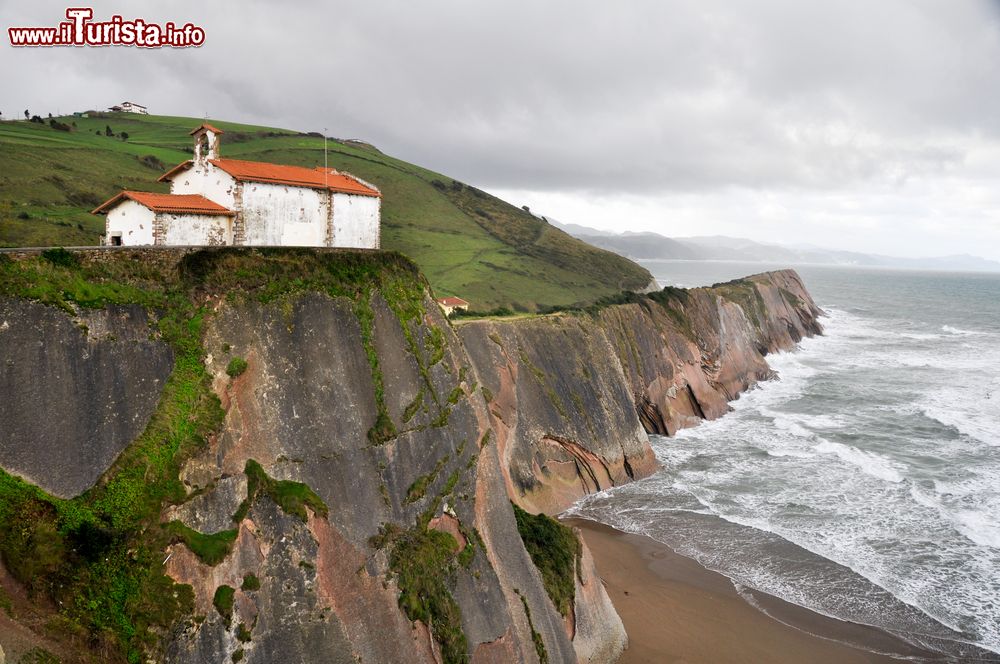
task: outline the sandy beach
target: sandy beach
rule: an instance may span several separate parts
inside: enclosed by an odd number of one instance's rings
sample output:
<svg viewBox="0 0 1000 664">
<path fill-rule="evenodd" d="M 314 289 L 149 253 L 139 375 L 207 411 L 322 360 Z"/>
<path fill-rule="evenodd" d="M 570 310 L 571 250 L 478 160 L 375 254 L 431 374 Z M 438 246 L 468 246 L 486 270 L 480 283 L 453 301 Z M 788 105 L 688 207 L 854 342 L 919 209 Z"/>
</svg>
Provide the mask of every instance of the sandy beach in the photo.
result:
<svg viewBox="0 0 1000 664">
<path fill-rule="evenodd" d="M 852 664 L 897 662 L 906 657 L 937 659 L 933 654 L 918 650 L 881 630 L 831 619 L 770 596 L 755 595 L 767 615 L 740 596 L 726 577 L 711 571 L 648 537 L 627 534 L 591 521 L 570 518 L 565 522 L 579 528 L 591 551 L 608 592 L 623 621 L 631 644 L 619 662 L 623 664 L 718 664 L 735 663 L 758 664 Z M 871 651 L 895 655 L 881 655 Z"/>
</svg>

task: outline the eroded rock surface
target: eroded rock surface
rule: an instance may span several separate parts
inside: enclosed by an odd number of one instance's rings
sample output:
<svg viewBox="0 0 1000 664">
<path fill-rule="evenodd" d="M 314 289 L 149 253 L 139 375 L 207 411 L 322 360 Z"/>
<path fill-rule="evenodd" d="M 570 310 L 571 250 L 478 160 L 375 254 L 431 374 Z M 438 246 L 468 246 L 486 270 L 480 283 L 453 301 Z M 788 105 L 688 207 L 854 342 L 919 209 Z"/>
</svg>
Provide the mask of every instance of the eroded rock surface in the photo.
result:
<svg viewBox="0 0 1000 664">
<path fill-rule="evenodd" d="M 280 305 L 219 303 L 204 340 L 215 385 L 227 413 L 223 428 L 209 446 L 181 471 L 195 498 L 169 514 L 206 533 L 222 525 L 209 513 L 234 503 L 229 485 L 252 458 L 273 478 L 304 483 L 319 495 L 330 511 L 324 518 L 310 512 L 308 524 L 275 510 L 273 503 L 255 503 L 242 523 L 232 553 L 215 568 L 202 564 L 181 544 L 173 546 L 170 575 L 194 587 L 197 607 L 211 617 L 178 633 L 170 651 L 172 661 L 219 661 L 241 649 L 245 662 L 274 661 L 277 652 L 293 661 L 435 661 L 438 646 L 420 622 L 411 622 L 396 604 L 400 591 L 390 573 L 389 552 L 371 545 L 385 522 L 411 528 L 426 516 L 428 524 L 444 532 L 457 531 L 474 552 L 466 566 L 457 564 L 449 583 L 473 661 L 533 661 L 536 656 L 530 630 L 514 587 L 526 596 L 551 662 L 575 661 L 573 646 L 521 543 L 490 437 L 490 421 L 471 366 L 457 338 L 429 299 L 423 319 L 402 322 L 378 293 L 371 298 L 373 326 L 368 340 L 351 301 L 306 293 Z M 379 416 L 366 342 L 375 351 L 394 437 L 373 443 L 369 435 Z M 219 585 L 239 586 L 238 580 L 248 572 L 261 577 L 260 590 L 236 593 L 234 617 L 227 623 L 210 604 Z M 241 608 L 250 606 L 257 623 L 249 641 L 238 641 L 238 623 L 252 620 Z M 231 357 L 245 358 L 248 368 L 235 379 L 225 375 Z M 304 631 L 304 637 L 275 623 L 276 616 Z"/>
<path fill-rule="evenodd" d="M 167 344 L 154 338 L 155 329 L 145 310 L 136 306 L 83 310 L 75 317 L 54 307 L 18 299 L 0 299 L 0 467 L 62 498 L 74 497 L 92 486 L 129 444 L 141 434 L 154 410 L 173 365 L 173 352 Z"/>
<path fill-rule="evenodd" d="M 583 495 L 615 486 L 649 474 L 656 465 L 647 437 L 636 417 L 634 403 L 613 348 L 599 326 L 585 317 L 563 316 L 508 322 L 483 320 L 461 325 L 460 333 L 484 386 L 500 458 L 507 475 L 511 495 L 531 511 L 558 512 Z"/>
</svg>

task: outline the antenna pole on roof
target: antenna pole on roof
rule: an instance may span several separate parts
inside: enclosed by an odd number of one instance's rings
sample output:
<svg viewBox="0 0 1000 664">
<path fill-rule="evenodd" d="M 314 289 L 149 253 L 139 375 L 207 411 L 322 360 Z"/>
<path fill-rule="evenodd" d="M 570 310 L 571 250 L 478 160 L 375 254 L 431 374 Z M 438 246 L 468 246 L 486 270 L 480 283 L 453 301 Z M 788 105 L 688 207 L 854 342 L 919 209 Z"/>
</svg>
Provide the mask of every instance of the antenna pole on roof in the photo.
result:
<svg viewBox="0 0 1000 664">
<path fill-rule="evenodd" d="M 325 179 L 324 184 L 328 189 L 328 179 L 329 171 L 328 167 L 327 144 L 327 132 L 328 130 L 325 126 L 323 131 L 324 145 L 324 169 Z"/>
</svg>

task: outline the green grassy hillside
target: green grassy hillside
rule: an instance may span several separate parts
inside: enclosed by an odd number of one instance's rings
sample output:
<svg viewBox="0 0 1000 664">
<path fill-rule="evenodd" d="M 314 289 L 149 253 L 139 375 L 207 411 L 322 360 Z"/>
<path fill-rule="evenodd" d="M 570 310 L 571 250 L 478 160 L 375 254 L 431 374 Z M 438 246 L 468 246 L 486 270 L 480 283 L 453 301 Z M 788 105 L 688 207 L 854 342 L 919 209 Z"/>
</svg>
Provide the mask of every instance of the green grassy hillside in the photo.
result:
<svg viewBox="0 0 1000 664">
<path fill-rule="evenodd" d="M 649 272 L 621 256 L 589 246 L 523 211 L 469 185 L 384 154 L 369 145 L 353 141 L 329 141 L 329 164 L 376 184 L 384 192 L 382 247 L 407 254 L 420 266 L 439 295 L 457 295 L 470 301 L 477 310 L 506 306 L 521 310 L 588 302 L 624 290 L 642 289 L 650 280 Z M 192 118 L 103 113 L 86 118 L 69 116 L 54 119 L 70 128 L 67 132 L 46 124 L 17 121 L 0 123 L 0 246 L 96 245 L 105 220 L 88 212 L 123 188 L 166 192 L 168 187 L 155 181 L 163 171 L 190 157 L 189 131 L 203 121 Z M 323 163 L 323 137 L 284 130 L 212 120 L 212 124 L 224 130 L 222 154 L 229 157 L 313 167 Z M 109 126 L 114 136 L 105 135 Z"/>
</svg>

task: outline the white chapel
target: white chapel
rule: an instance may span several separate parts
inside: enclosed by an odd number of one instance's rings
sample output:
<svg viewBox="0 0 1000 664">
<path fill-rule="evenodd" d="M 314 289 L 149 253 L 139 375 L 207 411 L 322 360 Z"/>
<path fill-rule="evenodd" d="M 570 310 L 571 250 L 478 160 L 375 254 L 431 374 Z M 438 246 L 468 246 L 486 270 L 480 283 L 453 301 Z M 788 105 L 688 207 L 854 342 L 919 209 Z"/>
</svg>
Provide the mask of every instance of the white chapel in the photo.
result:
<svg viewBox="0 0 1000 664">
<path fill-rule="evenodd" d="M 222 158 L 220 152 L 220 138 L 224 131 L 203 123 L 189 134 L 194 138 L 194 158 L 178 165 L 158 179 L 170 183 L 170 194 L 130 191 L 122 191 L 92 212 L 106 215 L 105 244 L 120 246 L 163 246 L 222 245 L 378 248 L 380 244 L 381 193 L 375 186 L 344 172 L 321 167 L 311 168 Z"/>
</svg>

